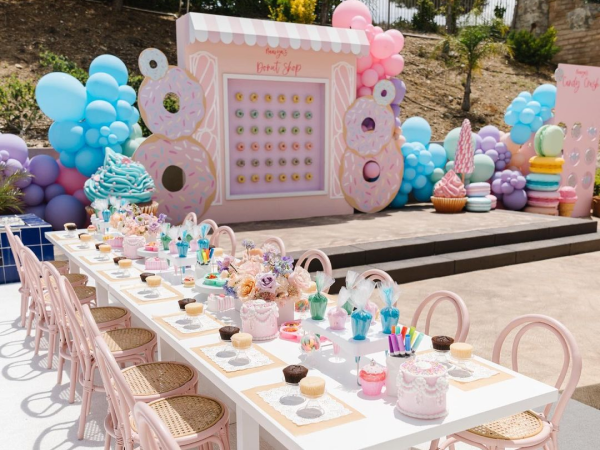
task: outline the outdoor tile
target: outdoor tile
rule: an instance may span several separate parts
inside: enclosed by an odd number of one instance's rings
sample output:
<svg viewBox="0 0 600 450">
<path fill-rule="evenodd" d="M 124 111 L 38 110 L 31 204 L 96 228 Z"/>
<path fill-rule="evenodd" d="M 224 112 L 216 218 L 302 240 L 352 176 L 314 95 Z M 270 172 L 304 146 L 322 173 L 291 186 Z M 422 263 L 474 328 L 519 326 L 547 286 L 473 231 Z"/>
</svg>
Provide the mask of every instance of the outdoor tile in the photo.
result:
<svg viewBox="0 0 600 450">
<path fill-rule="evenodd" d="M 505 247 L 492 247 L 464 252 L 456 253 L 451 256 L 454 260 L 456 274 L 494 268 L 514 264 L 516 260 L 516 252 L 512 249 Z"/>
<path fill-rule="evenodd" d="M 396 281 L 401 284 L 433 278 L 448 276 L 454 274 L 454 261 L 445 256 L 432 256 L 402 261 L 396 261 L 383 263 L 373 264 L 372 267 L 385 271 Z"/>
</svg>

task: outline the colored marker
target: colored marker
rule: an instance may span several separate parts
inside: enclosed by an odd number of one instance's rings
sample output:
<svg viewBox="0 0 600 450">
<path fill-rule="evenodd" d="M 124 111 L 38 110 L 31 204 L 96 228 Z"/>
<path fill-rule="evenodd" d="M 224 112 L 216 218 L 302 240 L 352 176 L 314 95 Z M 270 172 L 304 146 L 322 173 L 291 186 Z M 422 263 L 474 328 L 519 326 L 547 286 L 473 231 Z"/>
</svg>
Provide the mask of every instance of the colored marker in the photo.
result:
<svg viewBox="0 0 600 450">
<path fill-rule="evenodd" d="M 405 340 L 405 349 L 407 353 L 410 353 L 411 351 L 411 335 L 409 334 L 407 334 Z"/>
<path fill-rule="evenodd" d="M 396 335 L 397 341 L 397 345 L 399 349 L 399 354 L 400 356 L 404 356 L 405 354 L 405 349 L 404 342 L 401 337 L 401 335 Z"/>
<path fill-rule="evenodd" d="M 413 335 L 414 336 L 416 328 L 413 326 L 411 326 L 407 334 L 410 334 L 412 338 Z"/>
<path fill-rule="evenodd" d="M 414 344 L 417 338 L 417 337 L 420 333 L 415 330 L 411 334 L 412 338 L 411 339 L 411 347 L 413 347 L 414 349 Z"/>
<path fill-rule="evenodd" d="M 424 333 L 420 333 L 418 337 L 416 339 L 412 347 L 413 347 L 413 351 L 417 351 L 424 336 Z"/>
</svg>

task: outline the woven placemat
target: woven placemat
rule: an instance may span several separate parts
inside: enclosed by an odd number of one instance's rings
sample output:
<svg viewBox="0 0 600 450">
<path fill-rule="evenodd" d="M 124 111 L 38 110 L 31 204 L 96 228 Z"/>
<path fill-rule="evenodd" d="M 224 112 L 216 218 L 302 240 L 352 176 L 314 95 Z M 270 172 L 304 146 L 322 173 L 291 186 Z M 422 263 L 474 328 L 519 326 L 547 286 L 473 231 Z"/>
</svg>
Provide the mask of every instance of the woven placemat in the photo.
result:
<svg viewBox="0 0 600 450">
<path fill-rule="evenodd" d="M 187 333 L 183 333 L 179 330 L 171 325 L 171 324 L 164 320 L 164 318 L 185 315 L 185 311 L 181 311 L 176 313 L 167 315 L 153 317 L 153 320 L 160 324 L 164 328 L 168 330 L 173 335 L 180 339 L 186 339 L 191 338 L 217 333 L 219 328 L 212 329 L 208 330 L 201 330 L 197 332 Z M 204 315 L 211 320 L 219 324 L 219 327 L 224 326 L 224 324 L 208 313 Z"/>
<path fill-rule="evenodd" d="M 180 300 L 184 298 L 184 296 L 170 285 L 164 282 L 161 283 L 161 289 L 167 291 L 172 294 L 168 297 L 164 297 L 154 300 L 150 299 L 146 300 L 142 300 L 134 293 L 136 290 L 139 291 L 143 289 L 148 289 L 146 284 L 141 283 L 134 285 L 130 285 L 120 288 L 120 291 L 126 295 L 130 299 L 136 303 L 142 305 L 158 303 L 169 302 L 174 302 Z"/>
<path fill-rule="evenodd" d="M 350 414 L 333 419 L 312 424 L 299 426 L 295 424 L 266 402 L 258 393 L 263 391 L 267 391 L 278 387 L 285 386 L 284 382 L 274 384 L 256 387 L 241 392 L 245 395 L 264 411 L 275 421 L 288 431 L 295 436 L 308 434 L 320 431 L 355 421 L 360 420 L 366 417 L 336 397 L 327 391 L 327 393 L 331 398 L 338 402 L 352 412 Z"/>
<path fill-rule="evenodd" d="M 224 370 L 207 356 L 202 350 L 204 348 L 223 346 L 225 342 L 218 342 L 218 343 L 192 348 L 192 351 L 223 375 L 228 378 L 233 378 L 272 369 L 279 367 L 284 367 L 288 365 L 259 346 L 253 343 L 253 348 L 267 356 L 274 363 L 249 369 L 235 371 L 233 372 L 228 372 Z"/>
<path fill-rule="evenodd" d="M 134 266 L 129 269 L 130 273 L 130 277 L 126 278 L 118 278 L 115 273 L 119 271 L 119 267 L 113 264 L 113 268 L 104 270 L 98 270 L 98 273 L 105 279 L 109 281 L 116 282 L 125 282 L 129 281 L 140 280 L 139 275 L 143 272 Z"/>
<path fill-rule="evenodd" d="M 109 256 L 109 259 L 103 261 L 96 259 L 100 257 L 100 251 L 95 251 L 97 252 L 93 255 L 87 255 L 78 257 L 82 260 L 82 261 L 89 265 L 114 265 L 114 263 L 113 259 L 116 255 L 111 252 Z"/>
</svg>

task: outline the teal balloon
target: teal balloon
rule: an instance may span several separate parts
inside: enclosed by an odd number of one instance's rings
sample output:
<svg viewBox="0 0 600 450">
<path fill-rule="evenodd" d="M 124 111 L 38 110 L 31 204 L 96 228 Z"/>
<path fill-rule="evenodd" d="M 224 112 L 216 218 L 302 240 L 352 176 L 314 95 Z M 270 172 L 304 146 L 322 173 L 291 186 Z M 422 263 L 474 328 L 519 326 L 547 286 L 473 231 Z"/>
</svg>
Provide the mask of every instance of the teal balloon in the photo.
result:
<svg viewBox="0 0 600 450">
<path fill-rule="evenodd" d="M 524 110 L 520 112 L 519 117 L 520 122 L 524 124 L 530 124 L 533 120 L 535 118 L 535 114 L 532 109 L 526 108 Z"/>
<path fill-rule="evenodd" d="M 105 73 L 111 76 L 115 79 L 119 86 L 127 84 L 128 78 L 128 71 L 126 65 L 118 58 L 115 56 L 106 54 L 99 56 L 92 61 L 89 71 L 90 76 L 91 76 L 97 73 Z"/>
<path fill-rule="evenodd" d="M 111 103 L 116 102 L 119 97 L 119 86 L 114 78 L 110 75 L 106 73 L 96 73 L 90 76 L 86 84 L 86 88 L 89 98 L 95 100 L 105 100 Z"/>
<path fill-rule="evenodd" d="M 435 168 L 433 172 L 430 177 L 430 180 L 434 183 L 435 183 L 443 178 L 444 174 L 445 174 L 444 169 L 440 168 Z"/>
<path fill-rule="evenodd" d="M 511 109 L 508 109 L 504 116 L 504 120 L 507 125 L 512 126 L 516 125 L 519 121 L 519 114 Z"/>
<path fill-rule="evenodd" d="M 519 93 L 518 97 L 520 97 L 524 98 L 528 102 L 532 100 L 532 95 L 530 92 L 526 91 L 521 91 L 523 92 Z"/>
<path fill-rule="evenodd" d="M 86 131 L 85 136 L 85 142 L 88 146 L 95 147 L 99 147 L 100 145 L 98 141 L 101 135 L 100 134 L 99 130 L 95 128 L 91 128 Z"/>
<path fill-rule="evenodd" d="M 421 167 L 424 167 L 423 174 L 428 176 L 432 174 L 435 168 L 435 167 L 432 161 L 429 162 L 423 166 Z"/>
<path fill-rule="evenodd" d="M 133 110 L 131 105 L 125 101 L 123 100 L 118 100 L 116 107 L 117 115 L 117 119 L 121 121 L 126 122 L 130 119 L 133 113 Z"/>
<path fill-rule="evenodd" d="M 530 125 L 532 132 L 537 132 L 542 125 L 543 125 L 543 121 L 541 117 L 540 116 L 536 116 Z"/>
<path fill-rule="evenodd" d="M 98 141 L 100 147 L 106 147 L 108 144 L 108 138 L 103 136 L 104 137 L 100 137 Z"/>
<path fill-rule="evenodd" d="M 413 144 L 409 143 L 405 143 L 401 148 L 402 153 L 405 158 L 409 155 L 416 152 L 415 148 L 414 148 Z"/>
<path fill-rule="evenodd" d="M 108 146 L 110 148 L 115 152 L 119 154 L 121 154 L 123 153 L 123 149 L 121 145 L 119 144 L 113 144 Z"/>
<path fill-rule="evenodd" d="M 91 177 L 104 162 L 104 150 L 102 149 L 88 147 L 86 146 L 76 153 L 75 166 L 80 173 L 87 177 Z"/>
<path fill-rule="evenodd" d="M 455 158 L 456 149 L 458 144 L 460 133 L 461 128 L 455 128 L 449 132 L 446 136 L 444 140 L 444 149 L 446 150 L 447 160 L 452 162 Z M 475 133 L 472 133 L 472 148 L 474 154 L 475 153 L 477 140 L 476 141 Z"/>
<path fill-rule="evenodd" d="M 136 93 L 134 89 L 130 86 L 126 85 L 121 85 L 123 86 L 119 86 L 119 100 L 126 101 L 129 105 L 133 105 L 136 101 Z"/>
<path fill-rule="evenodd" d="M 137 124 L 131 125 L 130 124 L 131 130 L 131 138 L 134 139 L 141 138 L 143 135 L 143 133 L 140 125 L 136 123 Z"/>
<path fill-rule="evenodd" d="M 404 179 L 410 181 L 412 181 L 417 175 L 415 168 L 409 167 L 404 169 Z"/>
<path fill-rule="evenodd" d="M 445 167 L 445 172 L 449 172 L 450 170 L 454 170 L 454 161 L 448 161 L 448 162 Z"/>
<path fill-rule="evenodd" d="M 487 181 L 494 175 L 495 169 L 495 164 L 493 160 L 488 156 L 484 154 L 478 154 L 474 156 L 474 170 L 470 177 L 470 181 L 473 183 L 478 182 L 483 182 Z"/>
<path fill-rule="evenodd" d="M 85 108 L 86 120 L 91 126 L 97 126 L 108 125 L 116 120 L 116 111 L 113 105 L 103 100 L 94 100 Z"/>
<path fill-rule="evenodd" d="M 428 122 L 424 119 L 420 117 L 411 117 L 405 121 L 402 125 L 402 134 L 406 139 L 407 142 L 418 142 L 424 145 L 426 145 L 430 142 L 432 134 L 431 128 Z"/>
<path fill-rule="evenodd" d="M 541 106 L 540 116 L 544 123 L 552 117 L 552 110 L 548 107 Z"/>
<path fill-rule="evenodd" d="M 413 153 L 414 154 L 409 154 L 405 159 L 405 164 L 412 167 L 416 167 L 418 164 L 419 163 L 417 155 Z"/>
<path fill-rule="evenodd" d="M 430 152 L 426 150 L 419 152 L 418 160 L 419 164 L 423 165 L 427 165 L 432 160 L 432 156 Z"/>
<path fill-rule="evenodd" d="M 110 127 L 108 126 L 101 126 L 99 132 L 100 130 L 100 135 L 104 137 L 108 137 L 111 133 Z"/>
<path fill-rule="evenodd" d="M 136 123 L 138 123 L 140 116 L 138 109 L 136 107 L 132 107 L 132 112 L 131 116 L 128 121 L 128 123 L 132 125 Z"/>
<path fill-rule="evenodd" d="M 133 138 L 128 140 L 122 145 L 123 151 L 124 156 L 132 157 L 135 152 L 137 149 L 145 139 L 146 138 L 140 137 L 135 139 Z"/>
<path fill-rule="evenodd" d="M 428 180 L 426 180 L 426 182 L 424 186 L 420 188 L 413 191 L 413 195 L 418 202 L 429 202 L 433 192 L 433 184 Z"/>
<path fill-rule="evenodd" d="M 440 144 L 433 143 L 428 146 L 428 150 L 431 155 L 431 159 L 434 164 L 435 168 L 443 168 L 447 161 L 446 151 Z"/>
<path fill-rule="evenodd" d="M 118 140 L 117 136 L 114 134 L 110 134 L 107 139 L 108 139 L 109 144 L 114 145 L 112 144 L 117 144 Z"/>
<path fill-rule="evenodd" d="M 531 128 L 527 125 L 519 123 L 512 128 L 510 132 L 510 136 L 512 140 L 515 144 L 521 145 L 525 143 L 530 138 L 531 134 Z"/>
<path fill-rule="evenodd" d="M 407 204 L 408 200 L 408 195 L 406 194 L 398 193 L 394 199 L 392 201 L 389 206 L 390 208 L 394 209 L 398 209 L 403 207 Z"/>
<path fill-rule="evenodd" d="M 423 175 L 418 175 L 413 181 L 412 183 L 414 188 L 416 189 L 420 189 L 424 187 L 426 185 L 427 181 L 426 177 Z"/>
<path fill-rule="evenodd" d="M 130 137 L 130 131 L 128 126 L 125 122 L 115 121 L 110 125 L 110 129 L 111 133 L 115 135 L 118 142 L 123 142 Z M 113 144 L 115 143 L 117 142 L 113 142 Z"/>
<path fill-rule="evenodd" d="M 541 107 L 540 103 L 534 100 L 533 100 L 529 102 L 528 101 L 527 108 L 528 108 L 532 110 L 536 115 L 540 113 L 541 109 Z"/>
<path fill-rule="evenodd" d="M 398 191 L 404 194 L 408 194 L 412 191 L 413 187 L 411 183 L 405 180 L 403 180 L 401 184 L 400 191 Z"/>
<path fill-rule="evenodd" d="M 58 122 L 71 121 L 80 121 L 84 118 L 87 101 L 86 89 L 78 80 L 71 75 L 59 72 L 55 72 L 46 75 L 40 79 L 36 87 L 35 92 L 36 100 L 42 112 L 51 119 Z"/>
<path fill-rule="evenodd" d="M 63 166 L 67 168 L 75 168 L 76 164 L 76 157 L 77 153 L 61 152 L 63 153 L 60 153 L 59 159 Z"/>
<path fill-rule="evenodd" d="M 556 101 L 557 89 L 555 85 L 549 84 L 545 84 L 536 88 L 533 94 L 533 100 L 539 102 L 541 106 L 551 108 L 555 108 Z"/>
<path fill-rule="evenodd" d="M 54 122 L 50 127 L 48 134 L 49 141 L 53 148 L 59 152 L 77 152 L 85 143 L 85 132 L 82 123 L 70 121 L 63 122 Z"/>
</svg>

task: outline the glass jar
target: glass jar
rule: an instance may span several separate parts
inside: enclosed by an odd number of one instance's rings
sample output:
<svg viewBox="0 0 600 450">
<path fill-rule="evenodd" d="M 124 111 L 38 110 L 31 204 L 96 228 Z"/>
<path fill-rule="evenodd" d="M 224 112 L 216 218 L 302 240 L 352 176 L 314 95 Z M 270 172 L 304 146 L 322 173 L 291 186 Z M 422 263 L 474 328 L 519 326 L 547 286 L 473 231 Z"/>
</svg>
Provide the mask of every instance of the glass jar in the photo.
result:
<svg viewBox="0 0 600 450">
<path fill-rule="evenodd" d="M 309 297 L 310 308 L 311 318 L 314 320 L 324 320 L 325 316 L 325 312 L 327 307 L 328 301 L 327 297 L 321 293 L 316 293 Z"/>
<path fill-rule="evenodd" d="M 187 255 L 189 247 L 189 243 L 185 241 L 178 241 L 176 244 L 179 257 L 183 258 L 187 257 Z"/>
</svg>

